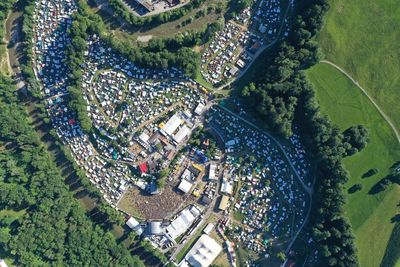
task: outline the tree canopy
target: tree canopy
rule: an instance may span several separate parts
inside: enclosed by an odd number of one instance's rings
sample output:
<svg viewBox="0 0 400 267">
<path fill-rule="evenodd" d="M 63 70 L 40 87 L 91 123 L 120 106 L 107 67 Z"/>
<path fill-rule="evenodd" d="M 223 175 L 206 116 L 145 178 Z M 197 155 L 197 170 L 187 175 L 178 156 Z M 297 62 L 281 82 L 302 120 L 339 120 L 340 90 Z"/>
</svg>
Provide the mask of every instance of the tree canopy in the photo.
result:
<svg viewBox="0 0 400 267">
<path fill-rule="evenodd" d="M 73 197 L 64 183 L 62 176 L 49 155 L 41 143 L 36 133 L 29 124 L 23 105 L 18 101 L 15 88 L 10 79 L 0 75 L 0 143 L 2 148 L 0 152 L 0 210 L 26 211 L 20 218 L 10 217 L 0 218 L 0 245 L 5 253 L 15 259 L 16 264 L 21 266 L 54 265 L 83 266 L 87 265 L 96 266 L 122 265 L 127 266 L 145 266 L 136 256 L 132 256 L 126 248 L 118 244 L 112 234 L 93 224 L 88 218 L 85 211 Z"/>
</svg>

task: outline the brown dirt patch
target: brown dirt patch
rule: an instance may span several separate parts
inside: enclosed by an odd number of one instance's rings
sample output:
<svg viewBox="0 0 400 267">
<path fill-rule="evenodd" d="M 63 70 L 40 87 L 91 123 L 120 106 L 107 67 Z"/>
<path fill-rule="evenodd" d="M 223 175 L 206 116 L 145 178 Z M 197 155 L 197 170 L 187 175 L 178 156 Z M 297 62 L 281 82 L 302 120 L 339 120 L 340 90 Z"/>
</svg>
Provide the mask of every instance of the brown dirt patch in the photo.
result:
<svg viewBox="0 0 400 267">
<path fill-rule="evenodd" d="M 135 187 L 127 190 L 119 203 L 118 207 L 133 216 L 136 216 L 147 220 L 162 219 L 168 219 L 174 215 L 180 209 L 187 205 L 189 201 L 191 201 L 193 197 L 190 195 L 184 195 L 176 189 L 176 184 L 171 185 L 167 184 L 161 193 L 156 195 L 151 195 Z"/>
</svg>

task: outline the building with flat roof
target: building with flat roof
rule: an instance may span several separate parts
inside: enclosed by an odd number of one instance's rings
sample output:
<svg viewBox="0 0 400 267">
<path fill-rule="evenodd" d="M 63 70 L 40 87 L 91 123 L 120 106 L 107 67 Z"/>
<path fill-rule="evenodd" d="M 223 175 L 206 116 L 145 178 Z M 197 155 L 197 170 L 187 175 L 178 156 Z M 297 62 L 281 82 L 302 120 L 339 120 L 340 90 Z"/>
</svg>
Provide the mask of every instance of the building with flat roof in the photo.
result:
<svg viewBox="0 0 400 267">
<path fill-rule="evenodd" d="M 183 120 L 176 114 L 175 114 L 161 127 L 162 131 L 162 133 L 167 135 L 172 136 L 173 134 L 177 129 L 183 122 Z"/>
<path fill-rule="evenodd" d="M 214 260 L 215 260 L 222 250 L 222 246 L 216 242 L 213 238 L 205 234 L 203 234 L 186 255 L 185 259 L 190 265 L 194 267 L 207 267 L 211 265 Z"/>
<path fill-rule="evenodd" d="M 209 174 L 208 176 L 209 180 L 214 180 L 218 179 L 216 177 L 216 169 L 217 165 L 213 163 L 212 162 L 209 166 Z"/>
<path fill-rule="evenodd" d="M 180 185 L 179 183 L 178 189 L 185 193 L 185 194 L 189 193 L 193 185 L 193 184 L 188 181 L 184 179 L 182 179 Z"/>
<path fill-rule="evenodd" d="M 168 237 L 172 240 L 174 240 L 186 232 L 198 216 L 200 216 L 200 210 L 194 205 L 189 207 L 188 207 L 180 212 L 180 213 L 171 223 L 171 224 L 166 227 L 165 232 Z"/>
<path fill-rule="evenodd" d="M 233 183 L 234 182 L 230 181 L 224 179 L 222 182 L 221 189 L 221 193 L 229 195 L 231 195 L 233 191 Z"/>
<path fill-rule="evenodd" d="M 153 235 L 162 235 L 163 233 L 162 222 L 160 221 L 150 221 L 148 225 L 148 234 Z"/>
<path fill-rule="evenodd" d="M 139 225 L 139 223 L 135 218 L 131 217 L 130 217 L 126 223 L 128 227 L 131 227 L 129 228 L 133 229 Z"/>
<path fill-rule="evenodd" d="M 127 226 L 133 230 L 140 236 L 144 231 L 140 224 L 135 218 L 131 217 L 130 217 L 126 223 Z"/>
<path fill-rule="evenodd" d="M 190 130 L 186 125 L 183 125 L 179 130 L 173 137 L 174 141 L 179 144 L 180 143 L 189 135 L 191 131 Z"/>
<path fill-rule="evenodd" d="M 225 195 L 223 196 L 222 197 L 220 201 L 219 208 L 221 210 L 226 210 L 227 206 L 228 208 L 229 201 L 229 197 Z"/>
<path fill-rule="evenodd" d="M 203 105 L 205 104 L 199 103 L 195 109 L 194 112 L 195 114 L 200 115 L 203 113 L 205 106 Z"/>
<path fill-rule="evenodd" d="M 208 235 L 214 228 L 214 224 L 212 223 L 210 223 L 204 228 L 203 233 Z"/>
</svg>

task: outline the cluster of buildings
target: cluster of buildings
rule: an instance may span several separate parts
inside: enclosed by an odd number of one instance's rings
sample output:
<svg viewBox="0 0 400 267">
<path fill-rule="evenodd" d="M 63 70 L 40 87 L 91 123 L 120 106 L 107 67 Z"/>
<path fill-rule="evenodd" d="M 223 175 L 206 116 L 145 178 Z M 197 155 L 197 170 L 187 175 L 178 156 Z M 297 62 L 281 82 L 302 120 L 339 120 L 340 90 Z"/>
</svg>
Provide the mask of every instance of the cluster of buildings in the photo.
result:
<svg viewBox="0 0 400 267">
<path fill-rule="evenodd" d="M 236 15 L 232 20 L 228 21 L 223 29 L 217 33 L 212 42 L 204 49 L 201 59 L 201 73 L 204 79 L 215 86 L 222 85 L 231 79 L 239 75 L 254 58 L 258 51 L 266 46 L 267 42 L 271 42 L 278 39 L 281 29 L 285 31 L 283 35 L 288 36 L 288 24 L 283 11 L 281 0 L 260 0 L 253 3 L 251 7 L 246 8 Z M 293 0 L 288 4 L 293 6 Z"/>
<path fill-rule="evenodd" d="M 141 16 L 147 15 L 151 15 L 164 12 L 169 10 L 172 8 L 176 8 L 183 5 L 187 3 L 189 1 L 183 0 L 122 0 L 123 4 L 129 9 L 136 15 Z"/>
<path fill-rule="evenodd" d="M 82 85 L 88 105 L 87 109 L 95 127 L 111 140 L 119 140 L 126 147 L 132 147 L 135 133 L 169 111 L 182 109 L 188 126 L 182 123 L 183 119 L 173 116 L 161 129 L 161 133 L 168 138 L 174 130 L 179 129 L 172 137 L 174 142 L 179 143 L 189 134 L 193 124 L 193 115 L 200 115 L 206 101 L 205 95 L 198 84 L 182 75 L 182 73 L 175 69 L 155 71 L 138 67 L 123 57 L 113 53 L 100 42 L 94 38 L 90 43 L 91 45 L 87 54 L 87 61 Z M 140 145 L 147 147 L 151 136 L 143 132 L 139 137 Z M 135 157 L 128 150 L 129 157 L 135 162 Z M 159 126 L 154 125 L 152 131 Z"/>
<path fill-rule="evenodd" d="M 265 36 L 271 41 L 278 37 L 279 29 L 281 28 L 284 17 L 281 0 L 262 0 L 257 3 L 256 11 L 252 19 L 253 27 L 255 27 L 261 35 Z"/>
<path fill-rule="evenodd" d="M 131 217 L 126 221 L 126 225 L 134 231 L 140 236 L 142 235 L 150 241 L 157 247 L 164 251 L 166 251 L 174 245 L 186 234 L 190 234 L 197 229 L 203 218 L 203 210 L 197 205 L 193 204 L 186 207 L 179 212 L 170 220 L 152 220 L 140 222 L 133 217 Z"/>
<path fill-rule="evenodd" d="M 239 69 L 238 67 L 244 68 L 247 60 L 244 58 L 240 58 L 243 50 L 247 43 L 249 36 L 247 32 L 245 31 L 238 25 L 233 22 L 228 22 L 221 31 L 216 34 L 215 38 L 211 41 L 210 45 L 205 48 L 201 56 L 201 68 L 202 66 L 201 74 L 206 80 L 214 85 L 218 85 L 222 81 L 234 76 L 238 73 Z M 247 57 L 244 54 L 243 57 Z"/>
<path fill-rule="evenodd" d="M 228 209 L 233 206 L 232 210 L 245 214 L 246 219 L 242 223 L 255 231 L 254 233 L 269 233 L 268 240 L 282 236 L 289 236 L 300 228 L 305 219 L 309 200 L 304 188 L 296 178 L 294 171 L 284 157 L 279 147 L 265 134 L 251 127 L 235 116 L 224 111 L 218 107 L 213 107 L 209 113 L 208 122 L 209 126 L 220 141 L 225 144 L 226 152 L 237 154 L 246 151 L 254 158 L 250 168 L 244 168 L 239 162 L 230 165 L 231 172 L 234 181 L 241 180 L 242 186 L 239 193 L 240 197 L 236 202 L 233 198 L 228 198 Z M 243 236 L 238 239 L 245 243 L 243 239 L 244 235 L 252 248 L 254 243 L 259 238 L 265 238 L 264 234 L 260 236 L 246 235 L 241 232 Z M 298 174 L 303 179 L 307 179 L 302 172 Z M 289 222 L 294 218 L 295 222 L 292 226 Z M 262 247 L 253 247 L 257 251 Z M 258 245 L 264 242 L 259 240 Z"/>
<path fill-rule="evenodd" d="M 51 123 L 64 145 L 68 146 L 76 162 L 86 173 L 88 177 L 99 189 L 103 194 L 105 199 L 111 203 L 115 203 L 129 184 L 130 180 L 130 172 L 126 165 L 117 162 L 110 164 L 106 157 L 99 154 L 87 135 L 83 133 L 76 119 L 76 114 L 68 107 L 68 92 L 67 88 L 68 84 L 67 68 L 64 63 L 65 59 L 65 49 L 70 40 L 67 34 L 67 30 L 72 21 L 71 16 L 76 10 L 76 4 L 71 0 L 48 1 L 42 0 L 35 1 L 35 7 L 34 20 L 35 18 L 34 39 L 35 46 L 33 52 L 35 60 L 34 69 L 35 73 L 42 84 L 42 93 L 44 97 L 47 111 L 51 119 Z M 113 150 L 108 152 L 113 155 Z"/>
<path fill-rule="evenodd" d="M 77 10 L 73 0 L 37 0 L 35 8 L 34 49 L 34 71 L 42 86 L 42 92 L 51 123 L 60 139 L 70 150 L 75 161 L 85 172 L 90 181 L 98 187 L 107 201 L 115 208 L 127 189 L 136 186 L 151 194 L 158 194 L 157 181 L 159 172 L 174 165 L 167 174 L 169 186 L 174 186 L 174 193 L 193 196 L 194 201 L 188 202 L 168 219 L 140 222 L 133 218 L 127 220 L 127 225 L 138 234 L 146 237 L 163 251 L 177 245 L 183 237 L 192 235 L 212 213 L 219 217 L 231 217 L 235 213 L 244 214 L 244 219 L 238 224 L 228 225 L 232 230 L 231 238 L 253 252 L 263 254 L 270 243 L 282 237 L 289 237 L 300 228 L 305 219 L 309 201 L 308 196 L 299 182 L 298 177 L 307 185 L 311 186 L 310 167 L 298 136 L 293 136 L 284 148 L 292 164 L 287 161 L 280 148 L 269 136 L 250 126 L 236 116 L 209 102 L 207 92 L 177 69 L 153 70 L 140 67 L 106 47 L 96 36 L 90 37 L 83 68 L 82 89 L 87 106 L 87 111 L 95 129 L 90 136 L 82 132 L 75 114 L 68 106 L 68 70 L 64 62 L 66 58 L 65 49 L 70 41 L 67 31 L 72 22 L 71 15 Z M 250 43 L 257 45 L 252 35 L 234 22 L 229 22 L 205 51 L 203 55 L 202 73 L 207 80 L 215 84 L 236 74 L 234 67 L 242 69 L 251 58 L 245 48 Z M 209 266 L 222 250 L 222 246 L 210 237 L 208 229 L 194 244 L 181 262 L 181 266 Z M 199 146 L 187 145 L 194 130 L 203 126 L 223 150 L 212 156 L 208 155 L 209 137 L 202 138 Z M 249 23 L 250 9 L 235 18 L 244 23 Z M 226 245 L 232 258 L 236 257 L 229 241 Z M 260 5 L 265 3 L 276 4 L 276 1 L 261 1 Z"/>
</svg>

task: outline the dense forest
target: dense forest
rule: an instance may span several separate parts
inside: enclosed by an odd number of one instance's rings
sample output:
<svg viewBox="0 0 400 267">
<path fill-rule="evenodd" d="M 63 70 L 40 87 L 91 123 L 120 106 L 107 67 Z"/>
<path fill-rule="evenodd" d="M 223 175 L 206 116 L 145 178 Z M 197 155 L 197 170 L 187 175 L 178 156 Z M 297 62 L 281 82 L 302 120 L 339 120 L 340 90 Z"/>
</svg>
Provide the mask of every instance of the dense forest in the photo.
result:
<svg viewBox="0 0 400 267">
<path fill-rule="evenodd" d="M 145 266 L 137 257 L 132 257 L 128 251 L 121 245 L 117 244 L 112 234 L 93 224 L 87 217 L 85 211 L 73 197 L 65 184 L 58 170 L 42 145 L 36 133 L 29 124 L 23 105 L 19 102 L 11 79 L 0 75 L 0 211 L 0 246 L 5 254 L 15 259 L 17 265 L 28 266 L 37 265 L 100 266 L 118 265 Z"/>
<path fill-rule="evenodd" d="M 280 43 L 275 54 L 264 70 L 260 71 L 259 79 L 245 87 L 242 91 L 245 100 L 264 120 L 267 125 L 283 137 L 290 137 L 293 133 L 293 123 L 301 127 L 300 132 L 309 150 L 313 152 L 317 166 L 312 209 L 309 225 L 314 241 L 318 243 L 319 259 L 318 266 L 359 266 L 351 227 L 347 219 L 343 214 L 343 206 L 345 199 L 343 192 L 343 184 L 349 179 L 348 174 L 343 165 L 342 159 L 357 152 L 365 147 L 368 141 L 368 130 L 361 126 L 354 126 L 342 133 L 327 117 L 322 115 L 312 87 L 303 71 L 321 60 L 321 54 L 317 43 L 312 39 L 322 26 L 324 15 L 329 7 L 327 0 L 310 0 L 299 3 L 297 10 L 297 16 L 294 20 L 292 29 L 287 40 Z"/>
</svg>

